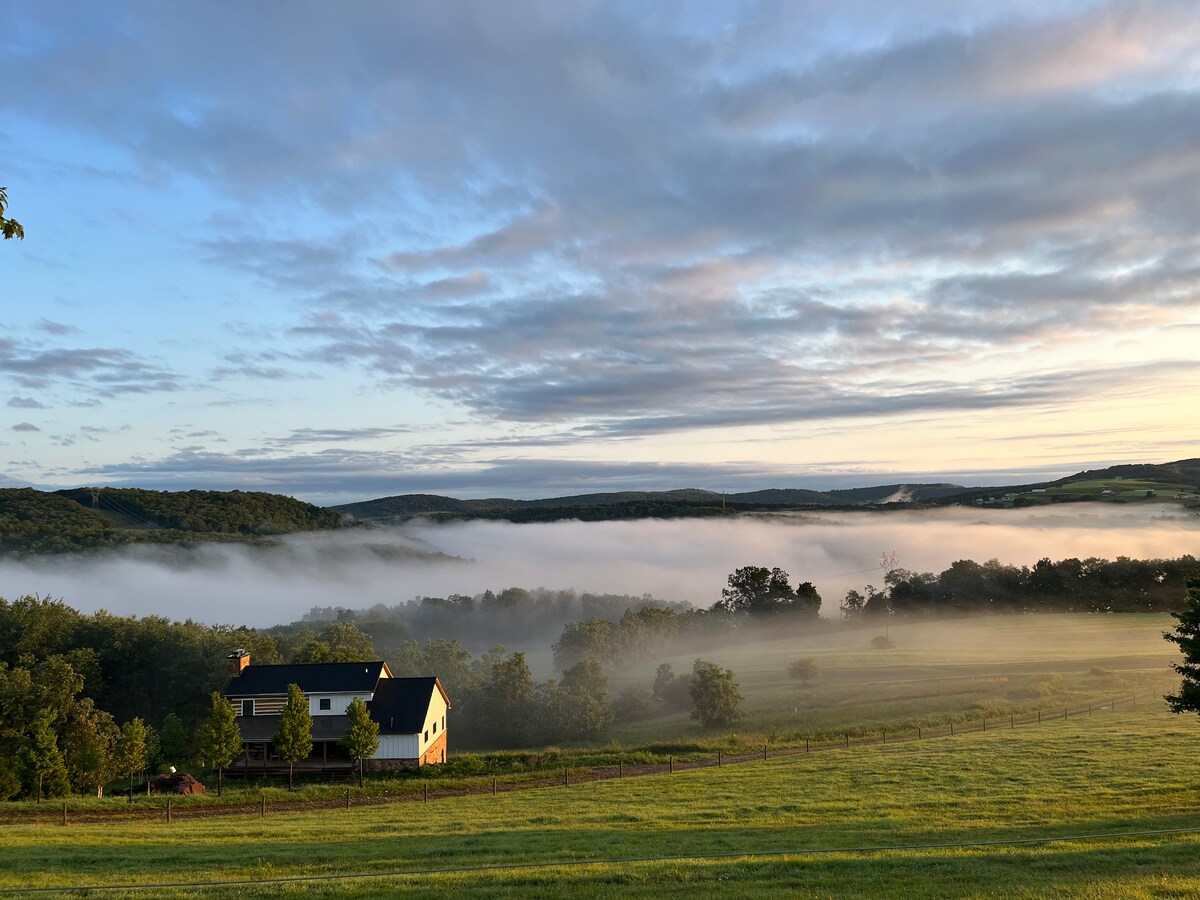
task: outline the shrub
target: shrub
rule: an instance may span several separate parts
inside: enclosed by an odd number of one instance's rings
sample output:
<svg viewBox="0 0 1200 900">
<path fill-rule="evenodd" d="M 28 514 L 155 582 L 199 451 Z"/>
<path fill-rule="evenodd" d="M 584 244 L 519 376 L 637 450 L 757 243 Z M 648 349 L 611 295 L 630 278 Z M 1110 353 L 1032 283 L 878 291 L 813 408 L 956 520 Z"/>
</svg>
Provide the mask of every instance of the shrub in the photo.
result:
<svg viewBox="0 0 1200 900">
<path fill-rule="evenodd" d="M 815 661 L 811 658 L 798 658 L 789 665 L 788 672 L 790 678 L 806 682 L 819 675 L 819 669 Z"/>
<path fill-rule="evenodd" d="M 872 649 L 881 650 L 892 649 L 895 645 L 893 641 L 888 637 L 884 636 L 877 636 L 871 640 L 871 645 Z"/>
</svg>

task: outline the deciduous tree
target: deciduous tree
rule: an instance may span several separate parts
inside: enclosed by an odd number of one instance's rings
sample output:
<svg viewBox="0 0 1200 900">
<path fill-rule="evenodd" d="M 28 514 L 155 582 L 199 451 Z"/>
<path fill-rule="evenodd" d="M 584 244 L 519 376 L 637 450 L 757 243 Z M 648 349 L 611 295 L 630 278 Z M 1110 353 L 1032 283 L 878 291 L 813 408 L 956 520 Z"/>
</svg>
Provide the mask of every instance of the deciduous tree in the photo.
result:
<svg viewBox="0 0 1200 900">
<path fill-rule="evenodd" d="M 281 713 L 279 723 L 272 739 L 273 744 L 279 756 L 289 763 L 289 774 L 288 789 L 293 790 L 294 764 L 308 757 L 312 750 L 312 719 L 307 698 L 297 684 L 288 684 L 288 700 Z"/>
<path fill-rule="evenodd" d="M 347 708 L 348 725 L 346 733 L 339 743 L 351 757 L 358 762 L 359 778 L 359 786 L 363 787 L 363 771 L 364 759 L 373 756 L 379 748 L 379 725 L 371 718 L 365 702 L 360 697 L 354 697 Z"/>
<path fill-rule="evenodd" d="M 742 717 L 739 705 L 743 698 L 732 671 L 701 659 L 695 659 L 690 689 L 693 706 L 691 718 L 699 720 L 705 727 L 712 728 L 727 727 Z"/>
<path fill-rule="evenodd" d="M 209 714 L 197 730 L 197 751 L 200 757 L 217 769 L 218 779 L 218 796 L 221 796 L 223 787 L 223 771 L 242 749 L 242 739 L 233 707 L 220 693 L 213 691 L 211 695 L 211 706 Z"/>
<path fill-rule="evenodd" d="M 114 756 L 114 771 L 121 773 L 128 773 L 130 798 L 132 802 L 135 773 L 145 768 L 147 757 L 147 727 L 139 717 L 123 723 L 121 733 Z"/>
<path fill-rule="evenodd" d="M 4 239 L 10 239 L 15 238 L 24 240 L 24 231 L 23 226 L 16 220 L 11 218 L 7 218 L 3 215 L 8 206 L 7 190 L 6 187 L 0 187 L 0 230 L 3 234 Z"/>
</svg>

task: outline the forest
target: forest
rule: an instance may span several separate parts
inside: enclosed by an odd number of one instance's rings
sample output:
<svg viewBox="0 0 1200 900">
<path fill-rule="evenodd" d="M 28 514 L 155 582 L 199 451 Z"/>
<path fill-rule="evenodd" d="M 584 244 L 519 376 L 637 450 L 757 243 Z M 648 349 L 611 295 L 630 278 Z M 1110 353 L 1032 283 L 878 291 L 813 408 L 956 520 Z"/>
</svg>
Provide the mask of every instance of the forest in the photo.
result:
<svg viewBox="0 0 1200 900">
<path fill-rule="evenodd" d="M 0 554 L 19 555 L 102 550 L 138 543 L 194 543 L 202 541 L 265 542 L 273 536 L 301 531 L 324 530 L 351 526 L 351 521 L 338 512 L 280 495 L 262 492 L 222 491 L 199 491 L 170 492 L 108 487 L 94 490 L 85 488 L 46 492 L 28 488 L 0 488 Z"/>
</svg>

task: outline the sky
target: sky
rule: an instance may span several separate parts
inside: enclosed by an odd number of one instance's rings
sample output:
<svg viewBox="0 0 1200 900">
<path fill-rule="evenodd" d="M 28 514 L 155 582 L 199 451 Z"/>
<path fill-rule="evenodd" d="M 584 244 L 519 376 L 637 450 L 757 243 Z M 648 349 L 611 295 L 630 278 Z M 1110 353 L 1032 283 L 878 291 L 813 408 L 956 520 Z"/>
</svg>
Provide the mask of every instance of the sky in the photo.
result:
<svg viewBox="0 0 1200 900">
<path fill-rule="evenodd" d="M 264 489 L 327 504 L 409 492 L 524 498 L 624 489 L 834 487 L 920 480 L 980 484 L 1035 481 L 1118 462 L 1163 462 L 1200 453 L 1200 9 L 1196 2 L 663 2 L 165 3 L 112 1 L 0 6 L 0 180 L 27 238 L 0 243 L 0 486 L 130 485 L 157 489 Z"/>
</svg>

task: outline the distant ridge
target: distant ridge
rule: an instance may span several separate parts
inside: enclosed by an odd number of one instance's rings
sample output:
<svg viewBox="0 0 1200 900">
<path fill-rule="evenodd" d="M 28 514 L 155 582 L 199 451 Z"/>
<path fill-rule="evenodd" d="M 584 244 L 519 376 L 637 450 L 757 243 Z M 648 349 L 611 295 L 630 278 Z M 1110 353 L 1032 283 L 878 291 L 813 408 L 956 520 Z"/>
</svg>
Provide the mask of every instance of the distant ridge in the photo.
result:
<svg viewBox="0 0 1200 900">
<path fill-rule="evenodd" d="M 330 508 L 363 521 L 390 525 L 420 517 L 436 519 L 499 519 L 517 522 L 551 521 L 570 518 L 585 520 L 716 516 L 800 508 L 864 508 L 909 505 L 939 505 L 975 502 L 977 498 L 1042 490 L 1078 482 L 1123 479 L 1175 485 L 1200 485 L 1200 457 L 1161 464 L 1126 464 L 1078 473 L 1053 481 L 1029 484 L 970 488 L 953 483 L 901 483 L 824 491 L 796 488 L 774 488 L 726 494 L 703 489 L 604 492 L 531 500 L 500 498 L 463 500 L 427 494 L 406 494 L 335 506 Z"/>
</svg>

